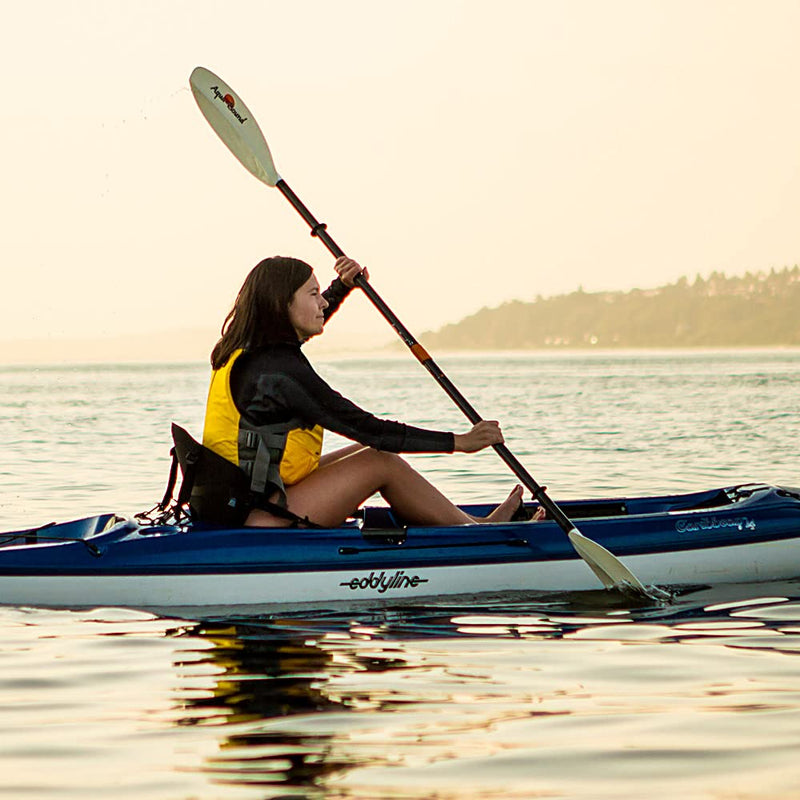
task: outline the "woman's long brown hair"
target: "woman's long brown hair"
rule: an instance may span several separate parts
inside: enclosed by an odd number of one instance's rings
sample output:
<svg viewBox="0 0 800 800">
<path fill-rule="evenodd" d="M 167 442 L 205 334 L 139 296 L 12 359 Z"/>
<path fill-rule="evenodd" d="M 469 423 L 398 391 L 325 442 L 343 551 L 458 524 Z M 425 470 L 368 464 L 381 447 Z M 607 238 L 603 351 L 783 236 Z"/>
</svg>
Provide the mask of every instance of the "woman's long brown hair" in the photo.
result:
<svg viewBox="0 0 800 800">
<path fill-rule="evenodd" d="M 288 308 L 294 294 L 311 276 L 312 268 L 300 259 L 276 256 L 262 260 L 256 265 L 246 278 L 231 309 L 221 327 L 221 336 L 211 353 L 211 363 L 213 370 L 223 367 L 237 349 L 254 348 L 280 341 L 297 342 L 297 335 L 289 319 Z"/>
</svg>

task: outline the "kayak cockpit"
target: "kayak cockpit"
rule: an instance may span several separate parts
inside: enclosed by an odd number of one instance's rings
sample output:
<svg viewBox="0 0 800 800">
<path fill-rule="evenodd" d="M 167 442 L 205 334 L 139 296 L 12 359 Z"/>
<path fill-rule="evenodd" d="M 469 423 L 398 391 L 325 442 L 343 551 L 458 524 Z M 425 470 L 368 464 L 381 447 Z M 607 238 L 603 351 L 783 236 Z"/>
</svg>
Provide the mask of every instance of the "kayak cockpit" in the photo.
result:
<svg viewBox="0 0 800 800">
<path fill-rule="evenodd" d="M 720 488 L 693 493 L 645 497 L 637 497 L 560 501 L 559 505 L 571 520 L 580 520 L 665 514 L 728 508 L 751 497 L 773 491 L 782 491 L 792 494 L 792 490 L 778 488 L 763 484 L 746 484 L 730 487 Z M 409 525 L 395 514 L 391 508 L 378 506 L 364 506 L 354 514 L 355 523 L 365 538 L 405 537 Z M 465 512 L 475 516 L 487 516 L 495 506 L 486 504 L 465 504 L 460 506 Z M 538 509 L 539 503 L 529 502 L 524 505 L 530 515 Z"/>
<path fill-rule="evenodd" d="M 793 490 L 781 489 L 764 484 L 744 484 L 731 487 L 721 488 L 691 493 L 645 497 L 633 497 L 559 501 L 559 506 L 570 520 L 574 520 L 663 514 L 727 508 L 756 495 L 774 491 L 783 491 L 791 494 Z M 492 510 L 493 506 L 483 505 L 461 506 L 468 513 L 479 516 L 484 516 Z M 524 503 L 527 510 L 533 512 L 539 507 L 537 502 Z"/>
</svg>

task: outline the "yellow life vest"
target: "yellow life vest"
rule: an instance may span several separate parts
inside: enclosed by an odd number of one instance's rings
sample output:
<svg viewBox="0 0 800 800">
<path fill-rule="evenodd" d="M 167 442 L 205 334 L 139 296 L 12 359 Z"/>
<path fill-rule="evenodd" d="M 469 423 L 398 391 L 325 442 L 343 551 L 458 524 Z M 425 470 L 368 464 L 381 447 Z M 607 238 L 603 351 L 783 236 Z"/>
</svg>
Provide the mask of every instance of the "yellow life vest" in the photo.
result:
<svg viewBox="0 0 800 800">
<path fill-rule="evenodd" d="M 311 429 L 299 428 L 292 429 L 287 436 L 286 446 L 280 464 L 280 474 L 284 484 L 288 486 L 297 483 L 317 469 L 320 461 L 323 443 L 324 430 L 320 425 L 316 425 Z"/>
<path fill-rule="evenodd" d="M 266 439 L 262 452 L 268 451 L 278 459 L 280 479 L 284 486 L 293 485 L 309 475 L 318 468 L 322 450 L 323 428 L 317 424 L 312 428 L 302 428 L 297 420 L 290 421 L 288 430 L 285 424 L 252 428 L 244 424 L 233 400 L 230 387 L 230 375 L 232 367 L 242 351 L 237 349 L 223 367 L 212 372 L 207 404 L 202 444 L 237 466 L 243 466 L 250 460 L 248 451 L 254 448 L 254 435 Z"/>
</svg>

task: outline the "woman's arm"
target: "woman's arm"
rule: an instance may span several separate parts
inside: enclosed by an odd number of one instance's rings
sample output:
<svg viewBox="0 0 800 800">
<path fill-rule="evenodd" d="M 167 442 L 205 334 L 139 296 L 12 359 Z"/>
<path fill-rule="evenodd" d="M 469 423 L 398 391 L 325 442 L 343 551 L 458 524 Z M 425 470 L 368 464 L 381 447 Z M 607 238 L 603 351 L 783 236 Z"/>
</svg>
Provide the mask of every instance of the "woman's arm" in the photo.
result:
<svg viewBox="0 0 800 800">
<path fill-rule="evenodd" d="M 237 361 L 231 376 L 231 388 L 237 408 L 252 425 L 264 425 L 298 416 L 308 426 L 318 425 L 359 443 L 390 452 L 453 452 L 456 446 L 453 433 L 430 430 L 376 417 L 332 389 L 313 369 L 298 346 L 286 344 L 244 354 Z M 474 438 L 467 438 L 466 446 L 476 443 Z"/>
</svg>

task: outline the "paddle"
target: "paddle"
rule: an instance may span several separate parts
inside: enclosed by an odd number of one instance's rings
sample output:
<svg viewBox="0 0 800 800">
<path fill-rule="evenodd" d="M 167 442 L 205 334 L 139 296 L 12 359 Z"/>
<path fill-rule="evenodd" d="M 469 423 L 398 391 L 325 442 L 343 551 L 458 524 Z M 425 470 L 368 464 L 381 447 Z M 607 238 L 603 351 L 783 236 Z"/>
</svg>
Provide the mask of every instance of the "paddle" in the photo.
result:
<svg viewBox="0 0 800 800">
<path fill-rule="evenodd" d="M 317 220 L 278 174 L 266 141 L 255 119 L 241 98 L 222 80 L 205 68 L 196 67 L 190 77 L 191 89 L 203 115 L 220 138 L 244 167 L 259 180 L 269 186 L 278 188 L 311 228 L 311 235 L 318 237 L 336 258 L 345 254 L 327 232 L 326 225 Z M 495 444 L 494 449 L 524 485 L 547 511 L 549 515 L 567 535 L 574 548 L 606 587 L 621 589 L 657 599 L 616 557 L 600 545 L 581 534 L 558 505 L 552 500 L 504 444 Z M 476 424 L 483 419 L 380 297 L 362 274 L 355 281 L 420 362 L 472 423 Z"/>
</svg>

